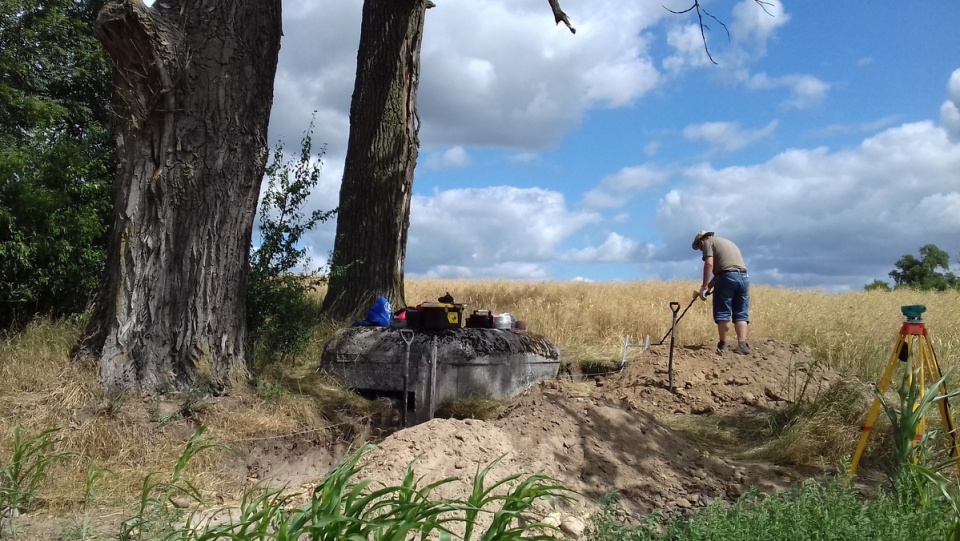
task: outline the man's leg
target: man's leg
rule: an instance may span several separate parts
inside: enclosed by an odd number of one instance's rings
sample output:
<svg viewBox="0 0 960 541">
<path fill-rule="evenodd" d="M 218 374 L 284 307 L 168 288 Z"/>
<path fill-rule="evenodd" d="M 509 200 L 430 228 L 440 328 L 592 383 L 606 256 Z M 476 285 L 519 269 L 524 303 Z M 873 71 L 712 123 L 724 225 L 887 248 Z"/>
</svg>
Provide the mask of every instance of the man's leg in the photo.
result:
<svg viewBox="0 0 960 541">
<path fill-rule="evenodd" d="M 718 352 L 722 353 L 725 348 L 726 342 L 726 337 L 728 333 L 729 325 L 730 321 L 717 321 L 718 334 L 719 342 L 717 348 Z"/>
<path fill-rule="evenodd" d="M 738 342 L 747 342 L 748 330 L 748 321 L 734 321 L 734 327 Z"/>
<path fill-rule="evenodd" d="M 733 318 L 735 331 L 738 342 L 735 352 L 742 354 L 749 354 L 751 350 L 747 341 L 749 318 L 749 308 L 750 304 L 749 287 L 749 280 L 747 276 L 743 274 L 738 274 L 738 290 L 733 299 Z"/>
</svg>

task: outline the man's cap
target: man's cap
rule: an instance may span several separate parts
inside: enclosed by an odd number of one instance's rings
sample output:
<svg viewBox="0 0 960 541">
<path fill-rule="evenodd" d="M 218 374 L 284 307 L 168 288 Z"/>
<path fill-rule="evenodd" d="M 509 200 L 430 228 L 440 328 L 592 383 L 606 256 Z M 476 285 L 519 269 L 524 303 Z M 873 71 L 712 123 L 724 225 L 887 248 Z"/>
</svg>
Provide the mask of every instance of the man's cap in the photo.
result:
<svg viewBox="0 0 960 541">
<path fill-rule="evenodd" d="M 700 230 L 696 235 L 692 243 L 692 249 L 697 250 L 697 243 L 706 237 L 713 236 L 715 233 L 711 231 L 706 231 Z"/>
</svg>

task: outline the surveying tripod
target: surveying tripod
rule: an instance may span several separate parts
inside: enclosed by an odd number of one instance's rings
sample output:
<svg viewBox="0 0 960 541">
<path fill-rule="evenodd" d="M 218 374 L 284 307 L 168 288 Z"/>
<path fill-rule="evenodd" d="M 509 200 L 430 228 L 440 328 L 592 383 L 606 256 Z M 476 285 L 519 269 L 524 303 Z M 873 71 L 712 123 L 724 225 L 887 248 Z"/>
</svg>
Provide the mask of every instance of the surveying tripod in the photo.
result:
<svg viewBox="0 0 960 541">
<path fill-rule="evenodd" d="M 940 416 L 951 443 L 950 455 L 954 458 L 960 456 L 960 447 L 958 447 L 958 436 L 952 418 L 942 373 L 933 349 L 928 332 L 921 318 L 927 307 L 921 305 L 907 305 L 901 307 L 901 312 L 906 318 L 901 327 L 899 335 L 882 376 L 877 386 L 877 394 L 868 415 L 848 472 L 848 479 L 854 475 L 858 464 L 881 408 L 881 395 L 886 392 L 899 361 L 905 364 L 906 376 L 912 384 L 913 373 L 918 373 L 919 400 L 923 398 L 926 386 L 939 381 L 939 394 L 945 398 L 937 401 Z M 925 419 L 921 419 L 917 428 L 916 441 L 920 439 L 925 430 Z"/>
</svg>

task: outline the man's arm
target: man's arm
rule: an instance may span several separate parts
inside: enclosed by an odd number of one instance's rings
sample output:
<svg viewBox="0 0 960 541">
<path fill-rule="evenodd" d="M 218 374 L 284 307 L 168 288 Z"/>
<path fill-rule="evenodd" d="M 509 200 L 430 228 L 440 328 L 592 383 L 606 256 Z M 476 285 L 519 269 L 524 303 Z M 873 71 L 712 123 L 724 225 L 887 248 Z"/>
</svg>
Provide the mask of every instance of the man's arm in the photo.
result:
<svg viewBox="0 0 960 541">
<path fill-rule="evenodd" d="M 702 283 L 701 289 L 708 289 L 711 284 L 713 280 L 713 272 L 714 260 L 713 256 L 706 256 L 704 260 Z"/>
</svg>

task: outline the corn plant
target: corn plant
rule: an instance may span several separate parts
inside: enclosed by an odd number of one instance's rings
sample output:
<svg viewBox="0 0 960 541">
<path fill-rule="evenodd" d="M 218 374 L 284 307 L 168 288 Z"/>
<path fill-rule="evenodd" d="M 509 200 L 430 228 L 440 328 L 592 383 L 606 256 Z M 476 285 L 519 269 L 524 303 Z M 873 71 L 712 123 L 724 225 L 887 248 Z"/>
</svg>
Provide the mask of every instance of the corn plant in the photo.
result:
<svg viewBox="0 0 960 541">
<path fill-rule="evenodd" d="M 220 445 L 201 438 L 206 426 L 201 425 L 195 432 L 178 458 L 170 479 L 162 481 L 156 479 L 156 471 L 146 475 L 142 483 L 137 514 L 123 521 L 121 525 L 120 541 L 140 541 L 172 538 L 181 534 L 176 524 L 182 517 L 182 506 L 175 503 L 175 498 L 184 498 L 197 503 L 203 503 L 202 496 L 195 486 L 185 477 L 184 472 L 189 461 L 200 452 Z"/>
<path fill-rule="evenodd" d="M 569 500 L 573 492 L 540 473 L 524 477 L 519 474 L 510 475 L 487 487 L 486 478 L 493 467 L 502 460 L 502 456 L 495 461 L 478 471 L 474 478 L 472 490 L 463 508 L 465 529 L 463 540 L 470 541 L 477 539 L 481 541 L 509 541 L 521 539 L 550 540 L 557 538 L 542 532 L 555 531 L 555 527 L 540 523 L 525 523 L 521 520 L 523 514 L 529 510 L 537 500 L 544 500 L 552 505 L 557 500 Z M 474 533 L 480 513 L 492 513 L 493 517 L 490 525 L 475 538 Z M 441 535 L 441 541 L 452 539 L 448 531 Z M 496 511 L 490 511 L 489 507 L 495 507 Z"/>
<path fill-rule="evenodd" d="M 59 441 L 52 438 L 58 429 L 45 430 L 32 438 L 23 438 L 22 427 L 18 424 L 13 431 L 13 443 L 10 459 L 0 467 L 0 510 L 10 532 L 15 535 L 15 520 L 19 513 L 28 510 L 34 503 L 38 486 L 45 476 L 47 467 L 53 463 L 68 457 L 69 453 L 52 452 L 53 447 Z"/>
<path fill-rule="evenodd" d="M 540 523 L 523 523 L 518 519 L 538 501 L 568 498 L 570 491 L 541 475 L 523 476 L 513 475 L 487 487 L 485 481 L 490 470 L 498 461 L 479 471 L 474 481 L 472 494 L 465 500 L 432 498 L 435 489 L 457 480 L 453 476 L 421 486 L 422 479 L 415 476 L 412 466 L 407 467 L 398 486 L 384 485 L 373 480 L 355 480 L 361 470 L 358 460 L 374 446 L 367 445 L 347 457 L 314 488 L 309 501 L 298 507 L 291 506 L 296 495 L 279 488 L 260 487 L 246 492 L 238 510 L 220 509 L 204 517 L 198 512 L 187 518 L 185 524 L 160 536 L 153 530 L 151 539 L 174 539 L 178 541 L 300 541 L 398 541 L 435 539 L 454 540 L 453 524 L 462 523 L 463 540 L 508 541 L 521 538 L 535 540 L 556 539 L 540 533 L 552 528 Z M 485 529 L 477 527 L 480 512 L 492 515 L 492 521 Z"/>
<path fill-rule="evenodd" d="M 390 540 L 427 539 L 434 530 L 444 531 L 440 514 L 452 511 L 452 506 L 441 500 L 431 500 L 430 495 L 436 488 L 454 480 L 449 478 L 420 487 L 411 467 L 407 467 L 400 485 L 376 488 L 374 480 L 355 482 L 354 478 L 360 472 L 359 459 L 373 446 L 365 446 L 341 462 L 312 492 L 310 501 L 299 508 L 288 509 L 288 505 L 295 495 L 286 493 L 281 489 L 263 488 L 246 493 L 237 518 L 231 518 L 225 509 L 192 528 L 184 528 L 182 540 L 209 541 L 227 539 L 239 541 L 258 540 L 284 541 L 306 539 L 316 541 L 361 540 L 385 541 Z"/>
<path fill-rule="evenodd" d="M 925 431 L 917 441 L 916 436 L 921 429 L 924 417 L 941 401 L 946 401 L 960 393 L 940 394 L 946 376 L 923 389 L 918 370 L 910 374 L 905 374 L 898 393 L 900 398 L 899 408 L 887 403 L 882 395 L 878 395 L 885 412 L 893 427 L 894 445 L 897 461 L 891 478 L 897 496 L 902 504 L 928 509 L 943 505 L 949 513 L 949 530 L 948 539 L 955 541 L 960 540 L 960 487 L 955 476 L 945 474 L 946 470 L 954 468 L 960 457 L 948 456 L 954 447 L 951 439 L 946 450 L 942 444 L 945 434 L 942 430 Z"/>
</svg>

